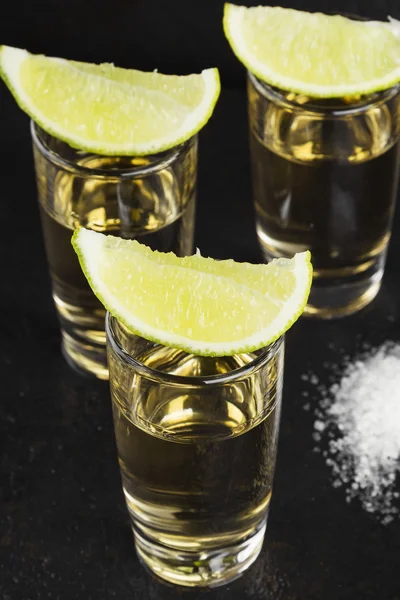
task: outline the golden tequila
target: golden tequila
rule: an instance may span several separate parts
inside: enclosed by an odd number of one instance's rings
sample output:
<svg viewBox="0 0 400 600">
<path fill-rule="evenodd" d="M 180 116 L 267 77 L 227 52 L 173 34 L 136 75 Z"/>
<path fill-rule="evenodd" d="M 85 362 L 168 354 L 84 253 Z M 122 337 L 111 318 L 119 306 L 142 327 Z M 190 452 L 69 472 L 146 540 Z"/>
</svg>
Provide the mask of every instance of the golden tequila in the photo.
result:
<svg viewBox="0 0 400 600">
<path fill-rule="evenodd" d="M 105 348 L 104 309 L 90 289 L 71 244 L 72 232 L 80 226 L 100 232 L 137 240 L 161 251 L 172 251 L 181 256 L 191 254 L 193 247 L 197 149 L 195 140 L 191 140 L 179 148 L 155 157 L 108 157 L 89 154 L 75 150 L 37 129 L 33 129 L 35 163 L 40 211 L 47 256 L 52 280 L 53 295 L 61 325 L 63 352 L 68 361 L 80 370 L 92 373 L 101 378 L 108 378 Z"/>
<path fill-rule="evenodd" d="M 383 273 L 398 185 L 399 159 L 399 93 L 396 89 L 366 98 L 319 101 L 274 90 L 249 76 L 250 146 L 257 233 L 265 258 L 288 257 L 307 248 L 311 251 L 314 270 L 314 280 L 307 311 L 327 317 L 353 312 L 368 303 L 377 293 Z"/>
<path fill-rule="evenodd" d="M 261 548 L 271 496 L 276 457 L 279 422 L 283 360 L 281 346 L 262 371 L 227 385 L 191 389 L 190 382 L 232 373 L 254 361 L 256 354 L 247 354 L 230 357 L 198 357 L 147 342 L 136 358 L 144 367 L 181 379 L 182 386 L 150 382 L 138 374 L 128 374 L 119 368 L 113 351 L 109 352 L 111 389 L 116 440 L 126 501 L 131 516 L 138 554 L 149 567 L 164 579 L 187 585 L 210 585 L 236 577 L 255 560 Z"/>
</svg>

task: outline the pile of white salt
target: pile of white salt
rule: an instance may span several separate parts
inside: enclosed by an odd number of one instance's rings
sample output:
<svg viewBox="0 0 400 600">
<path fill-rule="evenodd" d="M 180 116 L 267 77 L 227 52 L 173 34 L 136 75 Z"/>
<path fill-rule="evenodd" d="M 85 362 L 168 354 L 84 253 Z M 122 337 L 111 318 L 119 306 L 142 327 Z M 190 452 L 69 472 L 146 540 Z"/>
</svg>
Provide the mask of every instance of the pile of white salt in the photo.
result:
<svg viewBox="0 0 400 600">
<path fill-rule="evenodd" d="M 379 348 L 362 355 L 357 360 L 346 365 L 339 381 L 326 390 L 318 386 L 322 399 L 315 412 L 314 435 L 318 450 L 325 446 L 323 452 L 327 465 L 332 469 L 333 483 L 334 487 L 345 486 L 347 502 L 357 497 L 366 511 L 374 513 L 387 525 L 399 511 L 395 503 L 400 494 L 396 489 L 396 478 L 400 470 L 400 346 L 393 343 L 386 343 Z"/>
</svg>

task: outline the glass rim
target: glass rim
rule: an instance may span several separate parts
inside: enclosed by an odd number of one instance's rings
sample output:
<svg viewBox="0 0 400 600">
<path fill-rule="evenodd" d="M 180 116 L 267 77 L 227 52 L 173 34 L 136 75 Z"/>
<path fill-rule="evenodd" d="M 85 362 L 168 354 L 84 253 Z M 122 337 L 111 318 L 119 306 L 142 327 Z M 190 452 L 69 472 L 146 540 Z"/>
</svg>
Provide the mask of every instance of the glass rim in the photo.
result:
<svg viewBox="0 0 400 600">
<path fill-rule="evenodd" d="M 132 179 L 151 175 L 170 166 L 193 142 L 196 138 L 197 133 L 187 140 L 172 148 L 156 154 L 144 155 L 152 161 L 147 165 L 141 166 L 134 166 L 127 168 L 115 168 L 111 169 L 93 168 L 78 164 L 72 160 L 67 159 L 49 147 L 41 136 L 42 131 L 55 139 L 59 139 L 44 130 L 31 118 L 30 124 L 31 136 L 34 144 L 43 156 L 52 163 L 63 169 L 81 176 L 101 178 Z M 119 155 L 97 155 L 93 152 L 93 156 L 103 156 L 113 158 L 123 157 L 127 158 L 132 157 L 140 157 L 140 155 L 125 156 Z M 61 141 L 68 146 L 68 142 Z"/>
<path fill-rule="evenodd" d="M 381 104 L 390 100 L 400 92 L 400 83 L 394 85 L 389 88 L 360 97 L 365 99 L 352 106 L 345 107 L 325 106 L 319 106 L 311 102 L 306 105 L 301 104 L 284 96 L 283 91 L 263 81 L 248 69 L 247 71 L 248 79 L 259 94 L 279 105 L 296 110 L 300 110 L 305 113 L 316 114 L 328 113 L 334 117 L 350 116 L 364 113 L 370 109 L 372 104 Z M 327 100 L 334 100 L 331 98 L 321 98 L 322 101 Z"/>
<path fill-rule="evenodd" d="M 107 310 L 105 321 L 106 338 L 113 351 L 119 358 L 123 362 L 131 367 L 141 376 L 160 383 L 167 383 L 171 385 L 195 388 L 203 388 L 206 386 L 218 386 L 236 382 L 252 374 L 268 362 L 271 357 L 275 355 L 283 343 L 284 335 L 281 336 L 269 345 L 259 350 L 260 354 L 247 364 L 242 366 L 227 373 L 212 375 L 201 377 L 176 375 L 157 370 L 145 365 L 141 362 L 133 357 L 122 347 L 115 334 L 114 323 L 119 323 L 118 319 L 112 315 Z M 160 343 L 159 347 L 164 347 Z"/>
</svg>

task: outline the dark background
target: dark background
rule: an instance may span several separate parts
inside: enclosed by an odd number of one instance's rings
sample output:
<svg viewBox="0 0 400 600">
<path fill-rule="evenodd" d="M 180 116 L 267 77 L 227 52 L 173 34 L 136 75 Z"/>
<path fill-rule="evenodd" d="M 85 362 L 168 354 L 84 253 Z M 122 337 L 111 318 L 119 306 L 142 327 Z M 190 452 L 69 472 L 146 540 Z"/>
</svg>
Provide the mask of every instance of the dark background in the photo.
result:
<svg viewBox="0 0 400 600">
<path fill-rule="evenodd" d="M 341 364 L 344 354 L 353 356 L 366 344 L 375 346 L 387 339 L 400 340 L 399 301 L 400 217 L 396 216 L 382 291 L 372 305 L 354 317 L 331 323 L 303 319 L 288 333 L 283 413 L 276 479 L 266 543 L 258 562 L 237 583 L 212 591 L 183 591 L 157 583 L 137 562 L 122 496 L 112 429 L 108 384 L 83 379 L 70 370 L 60 355 L 58 326 L 51 295 L 39 223 L 27 116 L 20 111 L 4 86 L 0 86 L 1 141 L 0 146 L 1 210 L 0 343 L 0 600 L 129 600 L 400 600 L 400 520 L 386 527 L 362 510 L 356 501 L 348 506 L 343 489 L 333 489 L 329 470 L 321 456 L 313 452 L 313 414 L 303 410 L 302 392 L 309 392 L 312 407 L 318 403 L 318 392 L 300 378 L 311 369 L 326 384 L 331 373 L 329 364 Z M 255 236 L 248 162 L 246 108 L 244 70 L 230 51 L 221 29 L 222 0 L 121 1 L 50 0 L 39 2 L 8 2 L 0 11 L 0 42 L 51 55 L 90 61 L 111 61 L 120 66 L 187 74 L 214 65 L 221 69 L 223 88 L 214 116 L 201 134 L 196 243 L 205 255 L 253 261 L 261 260 Z M 380 1 L 293 2 L 281 4 L 309 10 L 342 11 L 383 19 L 387 14 L 400 18 L 400 0 Z"/>
<path fill-rule="evenodd" d="M 207 67 L 216 66 L 220 68 L 224 86 L 236 86 L 242 83 L 243 70 L 231 52 L 224 38 L 221 25 L 223 0 L 47 0 L 27 2 L 16 1 L 7 3 L 2 10 L 0 26 L 0 39 L 3 44 L 24 47 L 33 52 L 85 61 L 102 62 L 114 62 L 117 66 L 151 70 L 158 68 L 161 72 L 183 74 L 199 71 Z M 385 19 L 388 14 L 395 18 L 400 18 L 400 4 L 398 0 L 299 0 L 281 1 L 282 6 L 311 11 L 345 12 L 376 19 Z M 236 2 L 250 7 L 263 2 Z"/>
</svg>

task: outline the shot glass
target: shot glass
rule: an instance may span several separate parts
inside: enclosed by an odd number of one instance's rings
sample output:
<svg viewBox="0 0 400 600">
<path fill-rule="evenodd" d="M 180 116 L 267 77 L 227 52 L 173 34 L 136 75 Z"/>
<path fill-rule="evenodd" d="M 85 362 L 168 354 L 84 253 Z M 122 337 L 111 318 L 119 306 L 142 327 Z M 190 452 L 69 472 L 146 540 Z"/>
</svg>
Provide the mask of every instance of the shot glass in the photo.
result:
<svg viewBox="0 0 400 600">
<path fill-rule="evenodd" d="M 105 342 L 105 310 L 90 289 L 71 244 L 72 230 L 81 227 L 138 241 L 164 253 L 171 251 L 182 257 L 193 252 L 197 163 L 197 137 L 158 155 L 138 157 L 99 156 L 74 148 L 47 133 L 32 121 L 31 127 L 40 212 L 47 256 L 51 275 L 53 296 L 61 327 L 62 350 L 67 362 L 82 373 L 91 374 L 103 379 L 108 378 Z"/>
<path fill-rule="evenodd" d="M 378 293 L 383 275 L 398 187 L 400 120 L 400 86 L 363 97 L 319 100 L 279 90 L 270 86 L 248 72 L 248 99 L 251 163 L 257 234 L 265 258 L 286 257 L 307 249 L 311 251 L 314 270 L 314 280 L 306 313 L 326 318 L 350 314 L 366 306 Z"/>
<path fill-rule="evenodd" d="M 107 315 L 106 324 L 107 342 L 115 433 L 124 492 L 133 530 L 138 556 L 151 571 L 164 580 L 185 586 L 213 586 L 223 584 L 239 576 L 257 558 L 263 542 L 271 497 L 276 458 L 282 393 L 284 342 L 282 338 L 271 345 L 256 352 L 227 357 L 201 357 L 150 342 L 131 333 L 114 317 Z"/>
</svg>

